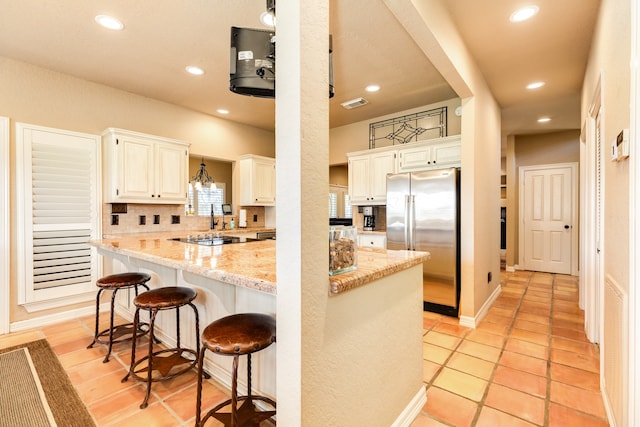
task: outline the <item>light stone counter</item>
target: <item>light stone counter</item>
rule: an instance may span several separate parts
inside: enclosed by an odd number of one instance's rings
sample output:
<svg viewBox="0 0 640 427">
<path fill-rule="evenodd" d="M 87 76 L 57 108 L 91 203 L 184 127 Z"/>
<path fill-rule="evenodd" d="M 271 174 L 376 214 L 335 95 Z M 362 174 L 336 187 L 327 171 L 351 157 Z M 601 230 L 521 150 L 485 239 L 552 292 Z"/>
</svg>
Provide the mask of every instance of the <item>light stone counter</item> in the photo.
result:
<svg viewBox="0 0 640 427">
<path fill-rule="evenodd" d="M 136 258 L 223 282 L 271 294 L 277 294 L 276 277 L 276 242 L 272 240 L 214 246 L 206 246 L 169 240 L 176 237 L 183 237 L 187 234 L 165 232 L 116 235 L 90 242 L 104 252 L 108 252 Z M 429 254 L 424 252 L 358 248 L 358 266 L 356 270 L 328 277 L 328 293 L 337 294 L 350 290 L 414 266 L 429 258 Z M 229 230 L 224 234 L 231 235 L 243 234 L 242 230 Z"/>
</svg>

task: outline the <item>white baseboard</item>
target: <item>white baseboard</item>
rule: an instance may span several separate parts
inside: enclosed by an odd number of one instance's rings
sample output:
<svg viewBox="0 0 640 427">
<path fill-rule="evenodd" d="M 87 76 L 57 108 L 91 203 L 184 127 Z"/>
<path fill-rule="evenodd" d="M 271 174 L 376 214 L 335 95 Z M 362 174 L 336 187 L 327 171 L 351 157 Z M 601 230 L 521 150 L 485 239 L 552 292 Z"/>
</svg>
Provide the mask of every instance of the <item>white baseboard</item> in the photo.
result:
<svg viewBox="0 0 640 427">
<path fill-rule="evenodd" d="M 409 427 L 413 422 L 421 411 L 427 401 L 426 391 L 426 387 L 423 385 L 398 417 L 390 427 Z"/>
<path fill-rule="evenodd" d="M 486 315 L 488 311 L 491 307 L 493 303 L 501 293 L 501 286 L 498 286 L 490 296 L 482 307 L 478 312 L 475 317 L 464 316 L 460 316 L 459 324 L 466 327 L 475 328 Z"/>
<path fill-rule="evenodd" d="M 71 320 L 88 315 L 95 315 L 95 305 L 90 306 L 42 316 L 26 320 L 14 322 L 10 324 L 10 332 L 22 331 L 24 330 L 46 326 L 63 321 Z M 103 303 L 100 307 L 100 311 L 109 311 L 109 303 Z"/>
<path fill-rule="evenodd" d="M 507 265 L 505 269 L 506 272 L 514 272 L 516 271 L 516 267 L 515 265 L 511 266 Z"/>
</svg>

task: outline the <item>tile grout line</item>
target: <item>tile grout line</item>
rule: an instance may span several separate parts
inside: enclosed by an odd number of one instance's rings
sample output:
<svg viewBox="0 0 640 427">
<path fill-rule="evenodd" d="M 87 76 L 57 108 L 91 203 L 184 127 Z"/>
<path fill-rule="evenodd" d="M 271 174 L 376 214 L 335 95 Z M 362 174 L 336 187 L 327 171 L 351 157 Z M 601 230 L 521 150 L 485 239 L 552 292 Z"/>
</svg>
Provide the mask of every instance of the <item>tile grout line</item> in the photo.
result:
<svg viewBox="0 0 640 427">
<path fill-rule="evenodd" d="M 547 382 L 546 387 L 545 408 L 544 427 L 549 427 L 549 419 L 551 384 L 551 364 L 552 352 L 553 330 L 555 293 L 555 287 L 556 277 L 555 273 L 552 277 L 551 290 L 551 306 L 549 312 L 548 346 L 548 348 L 546 378 Z"/>
<path fill-rule="evenodd" d="M 475 416 L 471 424 L 471 427 L 476 426 L 483 408 L 486 406 L 485 402 L 489 392 L 489 389 L 495 377 L 496 372 L 500 364 L 500 360 L 505 350 L 507 343 L 515 324 L 516 319 L 525 297 L 526 293 L 528 292 L 529 286 L 533 273 L 530 273 L 526 283 L 526 286 L 520 298 L 519 302 L 514 310 L 512 319 L 504 337 L 504 340 L 497 360 L 494 365 L 490 378 L 487 381 L 487 386 L 483 394 L 483 396 L 478 405 Z M 496 410 L 506 414 L 506 413 L 496 408 L 492 408 Z M 512 413 L 507 415 L 515 417 Z M 519 416 L 515 418 L 522 419 Z"/>
</svg>

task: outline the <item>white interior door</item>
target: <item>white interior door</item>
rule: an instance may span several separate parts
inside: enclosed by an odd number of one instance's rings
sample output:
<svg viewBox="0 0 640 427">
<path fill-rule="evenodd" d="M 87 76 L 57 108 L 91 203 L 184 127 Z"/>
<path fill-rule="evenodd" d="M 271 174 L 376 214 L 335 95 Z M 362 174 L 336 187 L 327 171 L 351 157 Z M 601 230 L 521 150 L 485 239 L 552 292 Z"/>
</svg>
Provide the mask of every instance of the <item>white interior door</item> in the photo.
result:
<svg viewBox="0 0 640 427">
<path fill-rule="evenodd" d="M 575 164 L 563 164 L 559 165 L 545 165 L 520 168 L 520 214 L 521 220 L 520 235 L 521 255 L 523 259 L 522 265 L 528 270 L 567 274 L 572 274 L 572 254 L 575 217 L 575 195 L 574 186 L 576 170 Z"/>
</svg>

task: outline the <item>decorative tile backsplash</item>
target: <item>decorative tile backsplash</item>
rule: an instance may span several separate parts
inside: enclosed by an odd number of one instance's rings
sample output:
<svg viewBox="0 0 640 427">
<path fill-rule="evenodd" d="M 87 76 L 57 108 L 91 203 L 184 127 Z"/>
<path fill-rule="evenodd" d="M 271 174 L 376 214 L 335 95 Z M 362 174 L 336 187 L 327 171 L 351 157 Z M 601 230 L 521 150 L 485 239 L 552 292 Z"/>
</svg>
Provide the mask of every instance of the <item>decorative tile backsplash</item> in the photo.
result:
<svg viewBox="0 0 640 427">
<path fill-rule="evenodd" d="M 103 204 L 103 235 L 109 235 L 130 233 L 174 231 L 178 232 L 204 230 L 210 230 L 210 216 L 185 215 L 185 205 L 126 204 L 126 213 L 113 213 L 111 204 Z M 264 207 L 240 207 L 247 210 L 247 228 L 263 228 L 265 224 L 265 212 Z M 238 228 L 237 215 L 223 217 L 228 229 L 232 218 Z M 216 230 L 222 229 L 223 216 L 215 216 L 213 220 L 217 221 Z"/>
</svg>

